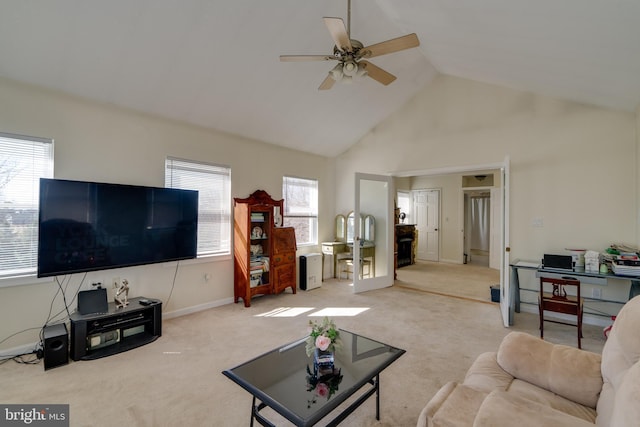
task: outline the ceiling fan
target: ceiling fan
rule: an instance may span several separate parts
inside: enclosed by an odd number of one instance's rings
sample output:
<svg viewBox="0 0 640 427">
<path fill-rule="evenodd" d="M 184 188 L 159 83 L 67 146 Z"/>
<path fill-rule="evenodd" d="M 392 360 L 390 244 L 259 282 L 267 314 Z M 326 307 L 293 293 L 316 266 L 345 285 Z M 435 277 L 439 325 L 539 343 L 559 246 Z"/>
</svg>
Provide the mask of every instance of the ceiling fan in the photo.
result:
<svg viewBox="0 0 640 427">
<path fill-rule="evenodd" d="M 280 55 L 280 61 L 287 62 L 312 61 L 338 61 L 338 63 L 329 73 L 318 89 L 323 90 L 331 89 L 336 81 L 350 83 L 354 77 L 360 77 L 369 76 L 383 85 L 387 85 L 394 81 L 396 77 L 366 60 L 370 58 L 395 52 L 419 46 L 419 41 L 415 33 L 371 45 L 365 47 L 360 41 L 350 38 L 351 0 L 348 0 L 347 15 L 347 27 L 341 18 L 333 17 L 323 17 L 325 24 L 335 43 L 332 55 Z"/>
</svg>

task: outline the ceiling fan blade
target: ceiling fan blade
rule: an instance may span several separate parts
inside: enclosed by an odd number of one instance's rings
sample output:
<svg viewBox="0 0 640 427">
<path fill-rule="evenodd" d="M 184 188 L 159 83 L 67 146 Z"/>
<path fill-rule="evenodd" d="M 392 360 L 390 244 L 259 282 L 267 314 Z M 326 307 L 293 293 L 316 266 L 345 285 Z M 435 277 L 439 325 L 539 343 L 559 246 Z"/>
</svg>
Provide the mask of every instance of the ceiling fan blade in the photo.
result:
<svg viewBox="0 0 640 427">
<path fill-rule="evenodd" d="M 387 54 L 411 48 L 419 46 L 420 43 L 416 34 L 414 33 L 389 40 L 369 46 L 362 48 L 359 52 L 359 57 L 368 58 Z"/>
<path fill-rule="evenodd" d="M 327 76 L 321 84 L 318 89 L 319 90 L 328 90 L 332 88 L 335 82 L 335 81 L 329 73 Z"/>
<path fill-rule="evenodd" d="M 347 31 L 344 22 L 341 18 L 329 17 L 324 17 L 323 19 L 333 39 L 338 50 L 342 52 L 352 52 L 353 50 L 348 32 Z"/>
<path fill-rule="evenodd" d="M 313 61 L 323 61 L 336 60 L 339 59 L 331 55 L 280 55 L 280 61 L 285 62 L 292 62 Z"/>
<path fill-rule="evenodd" d="M 367 72 L 367 75 L 380 83 L 384 85 L 388 85 L 393 82 L 397 78 L 395 76 L 365 60 L 362 60 L 357 63 L 361 67 Z"/>
</svg>

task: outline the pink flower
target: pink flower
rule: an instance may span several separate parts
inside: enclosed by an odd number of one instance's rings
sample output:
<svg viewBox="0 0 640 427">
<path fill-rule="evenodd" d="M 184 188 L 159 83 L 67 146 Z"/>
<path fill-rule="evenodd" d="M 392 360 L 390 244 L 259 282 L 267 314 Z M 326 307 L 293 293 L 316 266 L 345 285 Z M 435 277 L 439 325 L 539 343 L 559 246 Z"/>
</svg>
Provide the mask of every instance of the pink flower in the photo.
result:
<svg viewBox="0 0 640 427">
<path fill-rule="evenodd" d="M 331 339 L 325 336 L 321 335 L 316 338 L 316 339 L 315 343 L 316 347 L 322 351 L 324 351 L 328 349 L 331 343 Z"/>
<path fill-rule="evenodd" d="M 319 382 L 316 387 L 315 392 L 319 397 L 324 397 L 328 396 L 329 392 L 329 387 L 326 383 L 320 382 Z"/>
</svg>

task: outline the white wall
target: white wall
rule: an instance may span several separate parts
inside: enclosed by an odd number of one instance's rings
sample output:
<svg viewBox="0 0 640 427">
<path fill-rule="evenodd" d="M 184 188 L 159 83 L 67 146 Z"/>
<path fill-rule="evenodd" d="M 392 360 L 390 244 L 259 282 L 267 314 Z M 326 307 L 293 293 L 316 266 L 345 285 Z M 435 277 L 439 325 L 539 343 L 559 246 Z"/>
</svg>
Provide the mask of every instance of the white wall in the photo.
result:
<svg viewBox="0 0 640 427">
<path fill-rule="evenodd" d="M 164 186 L 164 159 L 169 156 L 228 165 L 232 167 L 232 193 L 234 197 L 245 197 L 257 189 L 264 189 L 275 198 L 282 198 L 282 176 L 287 175 L 318 179 L 320 190 L 320 240 L 333 240 L 334 199 L 332 191 L 334 183 L 332 159 L 299 152 L 206 129 L 97 103 L 0 79 L 0 131 L 55 139 L 55 177 L 59 178 L 157 186 Z M 233 261 L 230 256 L 207 262 L 181 262 L 172 296 L 164 312 L 176 314 L 233 301 Z M 0 339 L 27 328 L 37 328 L 0 344 L 1 350 L 37 341 L 39 329 L 45 322 L 52 299 L 58 288 L 51 280 L 37 281 L 33 284 L 0 287 Z M 112 277 L 128 278 L 131 289 L 130 297 L 141 295 L 166 300 L 170 294 L 176 263 L 171 263 L 89 273 L 81 289 L 88 289 L 91 282 L 100 281 L 109 283 Z M 81 283 L 82 274 L 72 275 L 67 294 L 70 300 Z M 54 314 L 63 308 L 62 298 L 57 298 L 53 310 Z M 301 248 L 299 253 L 320 252 L 319 247 Z M 3 285 L 16 285 L 17 281 L 4 281 Z M 210 274 L 211 279 L 206 282 L 204 274 Z"/>
<path fill-rule="evenodd" d="M 637 181 L 637 119 L 634 113 L 613 111 L 448 76 L 439 76 L 406 105 L 370 132 L 357 144 L 338 158 L 336 164 L 337 181 L 342 184 L 336 200 L 337 210 L 349 210 L 353 172 L 389 173 L 490 164 L 504 161 L 505 155 L 510 155 L 511 175 L 510 210 L 512 259 L 539 260 L 545 252 L 557 252 L 572 247 L 602 250 L 612 243 L 638 244 Z M 624 286 L 610 286 L 602 291 L 604 298 L 624 297 L 628 291 Z M 543 219 L 543 228 L 534 228 L 531 222 L 536 218 Z"/>
</svg>

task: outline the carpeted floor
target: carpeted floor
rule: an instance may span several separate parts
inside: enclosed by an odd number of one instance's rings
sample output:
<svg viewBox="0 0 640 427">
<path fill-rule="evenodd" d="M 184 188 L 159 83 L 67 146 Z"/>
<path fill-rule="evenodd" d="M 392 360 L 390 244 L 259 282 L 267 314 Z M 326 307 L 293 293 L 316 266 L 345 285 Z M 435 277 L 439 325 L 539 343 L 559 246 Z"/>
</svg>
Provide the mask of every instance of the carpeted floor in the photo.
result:
<svg viewBox="0 0 640 427">
<path fill-rule="evenodd" d="M 489 287 L 500 283 L 500 272 L 482 265 L 466 264 L 452 264 L 424 261 L 418 261 L 414 264 L 397 269 L 397 283 L 403 286 L 438 294 L 468 298 L 481 301 L 491 301 Z"/>
<path fill-rule="evenodd" d="M 405 277 L 397 286 L 355 295 L 349 282 L 335 280 L 324 282 L 322 288 L 253 299 L 251 308 L 244 308 L 243 304 L 234 304 L 164 321 L 162 338 L 153 343 L 128 352 L 93 361 L 74 362 L 45 372 L 42 365 L 22 365 L 10 362 L 0 365 L 0 403 L 70 403 L 70 426 L 249 426 L 251 395 L 221 374 L 222 370 L 233 367 L 280 345 L 299 339 L 305 335 L 309 318 L 326 309 L 340 327 L 407 350 L 406 354 L 381 374 L 381 421 L 375 421 L 375 399 L 370 399 L 342 424 L 352 426 L 414 426 L 422 408 L 443 384 L 451 380 L 462 380 L 467 369 L 480 353 L 495 350 L 510 329 L 503 328 L 498 304 L 465 298 L 444 296 L 418 289 L 410 289 Z M 552 324 L 544 332 L 550 341 L 575 345 L 575 328 Z M 603 343 L 601 328 L 586 326 L 583 348 L 600 353 Z M 514 329 L 537 334 L 537 316 L 523 313 L 517 315 Z M 272 411 L 262 411 L 278 425 L 290 425 Z M 467 282 L 477 274 L 473 273 L 459 280 Z M 488 284 L 483 284 L 483 293 L 489 294 Z"/>
</svg>

